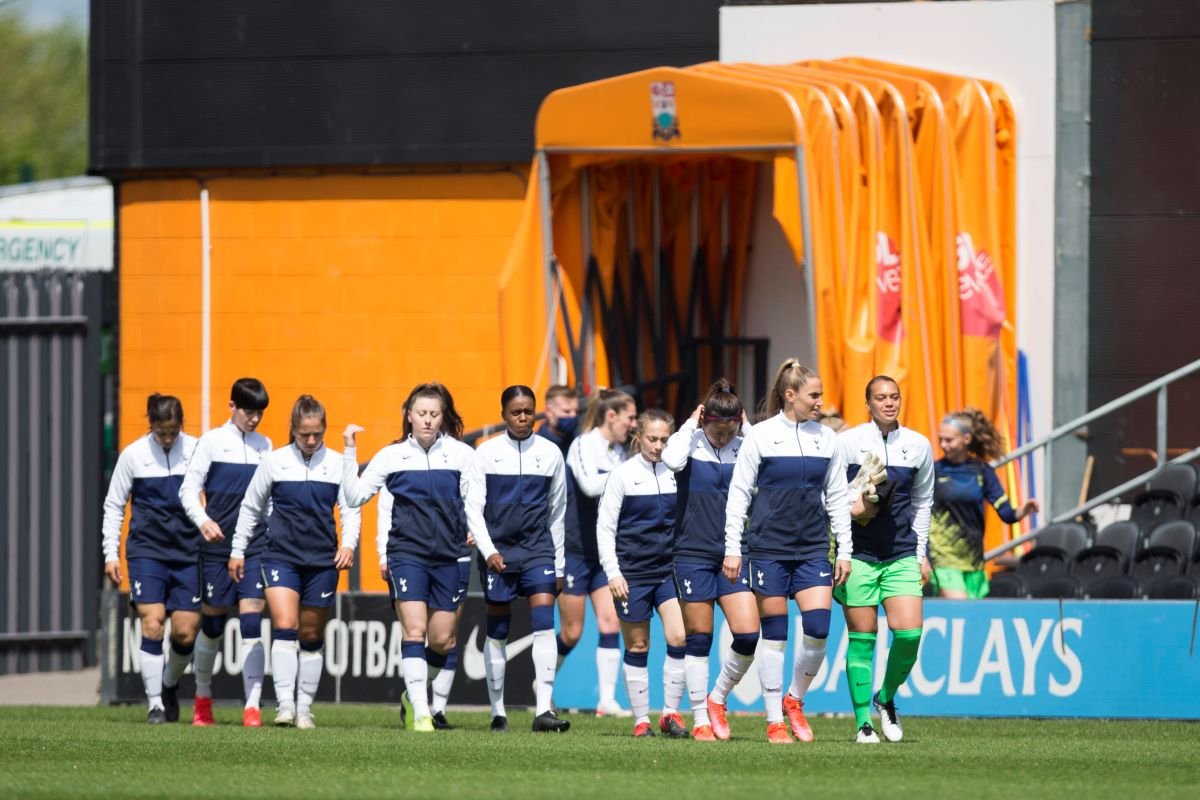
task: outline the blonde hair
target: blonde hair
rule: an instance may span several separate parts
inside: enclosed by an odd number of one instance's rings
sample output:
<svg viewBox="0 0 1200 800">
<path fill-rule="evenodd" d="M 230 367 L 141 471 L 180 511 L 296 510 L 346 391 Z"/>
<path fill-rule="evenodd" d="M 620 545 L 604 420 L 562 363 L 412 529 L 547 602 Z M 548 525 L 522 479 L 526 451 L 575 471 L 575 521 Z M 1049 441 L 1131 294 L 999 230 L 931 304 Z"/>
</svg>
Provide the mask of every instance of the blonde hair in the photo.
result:
<svg viewBox="0 0 1200 800">
<path fill-rule="evenodd" d="M 972 437 L 967 451 L 977 459 L 986 461 L 998 458 L 1005 454 L 1006 446 L 1003 434 L 999 432 L 981 410 L 974 408 L 966 408 L 947 415 L 943 420 L 943 424 L 951 425 L 961 432 Z"/>
<path fill-rule="evenodd" d="M 656 408 L 644 410 L 637 418 L 637 434 L 630 449 L 633 454 L 640 454 L 640 438 L 650 423 L 659 422 L 666 423 L 671 434 L 675 432 L 675 422 L 673 416 L 664 410 Z"/>
<path fill-rule="evenodd" d="M 787 390 L 798 391 L 809 381 L 820 376 L 816 371 L 804 365 L 796 358 L 789 358 L 779 367 L 771 390 L 765 402 L 765 416 L 770 417 L 776 415 L 783 409 L 786 404 L 785 394 Z"/>
<path fill-rule="evenodd" d="M 619 412 L 627 406 L 634 403 L 632 396 L 620 390 L 614 389 L 604 389 L 588 402 L 581 429 L 585 433 L 603 424 L 609 411 Z"/>
</svg>

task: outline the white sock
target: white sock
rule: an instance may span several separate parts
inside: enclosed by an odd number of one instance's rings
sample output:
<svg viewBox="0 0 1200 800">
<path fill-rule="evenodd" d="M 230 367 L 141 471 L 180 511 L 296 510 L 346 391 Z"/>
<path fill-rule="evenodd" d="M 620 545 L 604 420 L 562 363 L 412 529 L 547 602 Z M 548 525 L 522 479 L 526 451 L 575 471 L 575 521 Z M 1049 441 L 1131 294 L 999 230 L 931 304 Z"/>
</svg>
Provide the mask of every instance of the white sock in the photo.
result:
<svg viewBox="0 0 1200 800">
<path fill-rule="evenodd" d="M 623 667 L 626 686 L 635 720 L 635 725 L 642 722 L 649 722 L 649 683 L 648 668 L 644 666 L 633 666 L 624 662 Z"/>
<path fill-rule="evenodd" d="M 297 709 L 299 713 L 309 712 L 316 695 L 323 670 L 323 652 L 301 650 L 299 654 L 298 675 L 298 696 Z"/>
<path fill-rule="evenodd" d="M 818 639 L 806 636 L 802 636 L 797 648 L 794 664 L 794 669 L 789 694 L 797 700 L 802 700 L 821 666 L 826 652 L 827 639 Z"/>
<path fill-rule="evenodd" d="M 148 701 L 148 707 L 162 709 L 163 705 L 161 697 L 162 693 L 162 682 L 164 659 L 163 654 L 151 654 L 140 650 L 140 666 L 144 687 Z"/>
<path fill-rule="evenodd" d="M 279 710 L 295 710 L 296 682 L 299 663 L 299 644 L 297 640 L 274 640 L 272 644 L 271 653 L 273 672 L 273 684 Z"/>
<path fill-rule="evenodd" d="M 664 704 L 663 715 L 677 713 L 683 697 L 686 685 L 685 658 L 676 658 L 668 655 L 664 661 L 663 673 L 664 693 Z"/>
<path fill-rule="evenodd" d="M 194 669 L 196 685 L 195 692 L 196 697 L 212 697 L 211 684 L 214 664 L 222 642 L 222 638 L 213 638 L 201 631 L 197 637 L 194 653 Z"/>
<path fill-rule="evenodd" d="M 619 648 L 601 648 L 596 649 L 596 663 L 598 679 L 599 703 L 601 707 L 614 703 L 617 679 L 622 665 L 622 654 Z"/>
<path fill-rule="evenodd" d="M 754 660 L 754 654 L 746 655 L 730 650 L 723 662 L 720 672 L 710 696 L 714 703 L 725 704 L 728 695 L 743 677 Z"/>
<path fill-rule="evenodd" d="M 177 653 L 175 649 L 170 642 L 164 642 L 164 650 L 166 661 L 163 673 L 163 685 L 167 687 L 175 687 L 191 662 L 193 653 L 183 654 Z"/>
<path fill-rule="evenodd" d="M 444 714 L 447 707 L 449 696 L 457 669 L 442 668 L 430 681 L 432 692 L 431 712 L 435 714 L 440 713 Z"/>
<path fill-rule="evenodd" d="M 247 708 L 259 708 L 263 683 L 265 655 L 265 650 L 261 639 L 243 640 L 242 647 L 242 676 Z"/>
<path fill-rule="evenodd" d="M 407 693 L 413 709 L 414 718 L 419 719 L 431 716 L 427 697 L 428 665 L 424 657 L 404 657 L 403 666 Z"/>
<path fill-rule="evenodd" d="M 504 701 L 504 686 L 507 660 L 506 653 L 506 640 L 487 637 L 484 646 L 484 657 L 488 691 L 491 707 L 492 716 L 506 716 Z"/>
<path fill-rule="evenodd" d="M 540 715 L 552 710 L 552 700 L 557 661 L 557 645 L 554 630 L 534 631 L 531 651 L 535 675 L 536 714 Z"/>
<path fill-rule="evenodd" d="M 693 716 L 693 727 L 708 725 L 710 721 L 707 708 L 707 691 L 709 672 L 708 657 L 688 655 L 684 659 L 688 694 Z"/>
<path fill-rule="evenodd" d="M 759 656 L 759 675 L 768 724 L 782 721 L 782 686 L 786 641 L 762 639 L 760 643 Z"/>
</svg>

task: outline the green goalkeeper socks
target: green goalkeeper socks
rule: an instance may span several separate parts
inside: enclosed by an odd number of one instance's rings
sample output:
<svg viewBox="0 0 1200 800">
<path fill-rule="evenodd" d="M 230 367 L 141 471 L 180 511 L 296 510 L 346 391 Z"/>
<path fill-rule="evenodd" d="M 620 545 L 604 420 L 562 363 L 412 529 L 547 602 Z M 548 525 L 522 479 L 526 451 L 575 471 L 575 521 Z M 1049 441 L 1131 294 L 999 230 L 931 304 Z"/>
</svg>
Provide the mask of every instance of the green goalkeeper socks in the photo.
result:
<svg viewBox="0 0 1200 800">
<path fill-rule="evenodd" d="M 846 676 L 856 720 L 855 724 L 858 728 L 870 721 L 870 711 L 873 681 L 872 676 L 872 666 L 876 640 L 876 633 L 851 632 L 848 634 L 847 667 Z"/>
<path fill-rule="evenodd" d="M 893 640 L 887 661 L 883 683 L 879 695 L 881 703 L 887 703 L 894 699 L 896 692 L 907 678 L 916 662 L 923 628 L 910 629 L 893 631 Z"/>
</svg>

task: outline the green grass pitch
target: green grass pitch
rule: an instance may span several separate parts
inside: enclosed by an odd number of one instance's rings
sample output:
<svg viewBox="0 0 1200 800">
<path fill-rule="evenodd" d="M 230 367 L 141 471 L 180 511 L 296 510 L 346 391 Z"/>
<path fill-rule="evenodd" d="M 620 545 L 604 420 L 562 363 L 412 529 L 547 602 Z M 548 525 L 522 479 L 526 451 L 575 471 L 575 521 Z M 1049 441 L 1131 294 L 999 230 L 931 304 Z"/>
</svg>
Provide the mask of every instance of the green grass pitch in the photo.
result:
<svg viewBox="0 0 1200 800">
<path fill-rule="evenodd" d="M 140 707 L 0 708 L 0 797 L 233 797 L 344 798 L 399 796 L 429 798 L 624 798 L 766 798 L 811 797 L 1076 799 L 1200 797 L 1200 724 L 1140 721 L 908 719 L 902 744 L 853 745 L 851 719 L 812 719 L 817 741 L 810 745 L 772 746 L 764 742 L 762 717 L 732 717 L 734 741 L 709 743 L 665 739 L 633 740 L 629 721 L 568 714 L 573 730 L 563 735 L 531 734 L 528 712 L 510 712 L 511 733 L 489 734 L 486 713 L 449 712 L 455 731 L 417 734 L 398 729 L 398 712 L 385 707 L 317 705 L 315 731 L 240 728 L 240 708 L 217 708 L 217 727 L 197 730 L 185 724 L 147 727 Z"/>
</svg>

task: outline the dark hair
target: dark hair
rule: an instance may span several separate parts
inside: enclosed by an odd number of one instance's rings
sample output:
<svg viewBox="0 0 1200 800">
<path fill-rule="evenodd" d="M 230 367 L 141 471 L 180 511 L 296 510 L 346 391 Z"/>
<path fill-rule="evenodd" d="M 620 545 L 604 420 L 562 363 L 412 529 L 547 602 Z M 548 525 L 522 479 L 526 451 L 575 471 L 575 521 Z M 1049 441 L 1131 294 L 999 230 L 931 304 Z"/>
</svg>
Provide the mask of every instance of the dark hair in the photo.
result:
<svg viewBox="0 0 1200 800">
<path fill-rule="evenodd" d="M 232 384 L 230 399 L 236 408 L 253 411 L 263 411 L 269 406 L 269 397 L 267 391 L 261 381 L 255 378 L 245 377 L 237 380 Z"/>
<path fill-rule="evenodd" d="M 544 401 L 548 403 L 555 398 L 562 397 L 569 399 L 579 399 L 580 393 L 576 387 L 557 384 L 550 386 L 546 391 L 544 397 Z"/>
<path fill-rule="evenodd" d="M 614 389 L 603 389 L 596 396 L 588 401 L 581 432 L 587 432 L 599 426 L 605 419 L 609 411 L 617 412 L 629 405 L 634 403 L 632 396 L 620 390 Z"/>
<path fill-rule="evenodd" d="M 428 382 L 419 384 L 411 391 L 402 408 L 403 420 L 402 429 L 404 438 L 412 435 L 412 425 L 408 417 L 417 398 L 434 398 L 440 400 L 442 407 L 442 413 L 441 432 L 451 436 L 456 439 L 461 439 L 464 428 L 463 419 L 456 410 L 452 396 L 448 389 L 442 384 L 438 382 Z"/>
<path fill-rule="evenodd" d="M 725 419 L 740 419 L 744 411 L 743 404 L 736 394 L 732 385 L 725 378 L 718 378 L 709 388 L 702 402 L 704 409 L 704 417 L 717 417 Z"/>
<path fill-rule="evenodd" d="M 513 385 L 506 388 L 502 393 L 500 399 L 502 412 L 507 407 L 508 403 L 514 399 L 522 397 L 528 397 L 536 402 L 536 397 L 533 391 L 530 387 L 523 385 Z"/>
<path fill-rule="evenodd" d="M 1005 454 L 1006 446 L 1003 434 L 999 432 L 981 410 L 974 408 L 967 408 L 947 415 L 942 424 L 949 424 L 972 437 L 967 451 L 975 458 L 986 461 L 998 458 Z"/>
<path fill-rule="evenodd" d="M 176 421 L 182 426 L 184 419 L 182 405 L 179 399 L 174 396 L 155 393 L 149 396 L 147 400 L 147 416 L 150 424 Z"/>
<path fill-rule="evenodd" d="M 768 417 L 778 414 L 786 404 L 785 395 L 787 390 L 799 391 L 809 380 L 820 377 L 816 371 L 804 365 L 796 358 L 789 358 L 779 367 L 771 390 L 766 401 L 766 412 Z"/>
<path fill-rule="evenodd" d="M 667 424 L 669 429 L 669 433 L 673 433 L 675 429 L 674 417 L 666 411 L 658 408 L 651 408 L 644 411 L 638 416 L 637 423 L 638 436 L 635 436 L 630 451 L 636 454 L 640 452 L 640 437 L 644 432 L 648 424 L 655 422 L 662 422 Z"/>
<path fill-rule="evenodd" d="M 290 436 L 294 441 L 295 433 L 304 418 L 319 418 L 323 427 L 327 427 L 326 411 L 323 405 L 316 398 L 309 394 L 301 394 L 293 404 L 290 421 Z"/>
<path fill-rule="evenodd" d="M 877 383 L 886 382 L 890 382 L 896 385 L 899 392 L 899 385 L 897 381 L 889 376 L 885 375 L 877 375 L 870 380 L 867 385 L 865 391 L 865 400 L 869 403 L 873 386 Z"/>
</svg>

